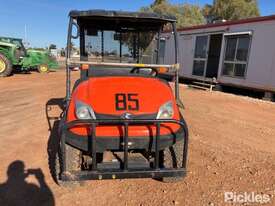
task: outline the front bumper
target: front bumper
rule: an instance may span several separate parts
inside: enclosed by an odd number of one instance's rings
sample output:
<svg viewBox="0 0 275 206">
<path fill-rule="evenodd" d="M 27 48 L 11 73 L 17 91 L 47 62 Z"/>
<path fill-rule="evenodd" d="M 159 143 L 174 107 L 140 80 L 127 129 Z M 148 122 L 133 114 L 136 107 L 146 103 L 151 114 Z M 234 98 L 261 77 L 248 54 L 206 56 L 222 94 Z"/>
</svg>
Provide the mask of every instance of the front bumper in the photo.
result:
<svg viewBox="0 0 275 206">
<path fill-rule="evenodd" d="M 96 120 L 77 120 L 64 124 L 62 128 L 61 145 L 61 151 L 64 157 L 66 157 L 65 144 L 69 144 L 82 150 L 90 152 L 92 155 L 92 170 L 88 171 L 70 172 L 66 170 L 66 165 L 63 161 L 63 166 L 61 178 L 65 181 L 96 179 L 134 178 L 144 178 L 149 177 L 153 178 L 170 177 L 183 177 L 186 173 L 186 169 L 188 145 L 188 131 L 187 126 L 184 120 L 178 121 L 179 120 L 133 119 L 100 119 Z M 184 139 L 183 155 L 182 162 L 182 167 L 170 168 L 159 168 L 159 152 L 165 148 L 171 146 L 181 139 Z M 123 163 L 123 169 L 101 169 L 97 167 L 96 153 L 107 151 L 105 150 L 118 150 L 124 152 Z M 134 150 L 137 149 L 143 149 L 155 152 L 153 167 L 147 168 L 143 168 L 137 169 L 129 168 L 128 159 L 128 154 L 129 150 Z M 106 137 L 97 137 L 95 132 L 98 125 L 122 125 L 124 129 L 124 134 L 122 138 Z M 129 125 L 156 125 L 156 135 L 152 137 L 128 137 L 128 129 Z M 160 136 L 160 126 L 165 123 L 171 123 L 179 125 L 180 129 L 175 133 L 164 136 Z M 77 126 L 85 126 L 90 126 L 90 135 L 85 138 L 76 135 L 70 132 L 69 129 Z"/>
<path fill-rule="evenodd" d="M 117 137 L 109 136 L 108 137 L 104 136 L 96 136 L 96 145 L 97 143 L 96 150 L 98 152 L 103 152 L 108 150 L 117 151 L 123 151 L 124 145 L 124 136 Z M 155 151 L 156 137 L 157 136 L 152 135 L 148 136 L 134 136 L 136 137 L 128 136 L 128 149 L 134 150 L 143 149 L 149 151 Z M 74 133 L 69 130 L 64 131 L 65 137 L 65 142 L 70 145 L 83 151 L 90 151 L 89 145 L 92 145 L 92 139 L 90 135 L 90 137 L 78 135 Z M 183 139 L 185 135 L 185 132 L 183 128 L 181 128 L 174 133 L 172 133 L 165 135 L 159 135 L 159 150 L 162 150 L 170 146 Z"/>
</svg>

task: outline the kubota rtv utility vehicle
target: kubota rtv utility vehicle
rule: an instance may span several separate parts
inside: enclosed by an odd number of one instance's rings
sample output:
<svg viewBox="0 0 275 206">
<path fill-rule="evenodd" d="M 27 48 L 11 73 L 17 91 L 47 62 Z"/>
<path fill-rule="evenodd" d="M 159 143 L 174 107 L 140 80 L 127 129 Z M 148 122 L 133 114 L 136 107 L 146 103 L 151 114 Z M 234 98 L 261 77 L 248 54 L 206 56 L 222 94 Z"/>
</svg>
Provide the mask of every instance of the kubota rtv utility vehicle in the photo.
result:
<svg viewBox="0 0 275 206">
<path fill-rule="evenodd" d="M 56 167 L 56 180 L 61 181 L 73 181 L 93 179 L 138 178 L 153 178 L 165 181 L 172 181 L 181 179 L 186 173 L 188 138 L 187 126 L 179 110 L 182 104 L 179 98 L 177 47 L 176 18 L 169 16 L 164 16 L 153 13 L 144 13 L 113 11 L 90 10 L 88 11 L 71 11 L 68 33 L 67 56 L 67 84 L 66 107 L 59 125 L 60 140 L 60 149 L 55 161 Z M 172 65 L 159 64 L 161 34 L 164 28 L 172 28 L 171 37 L 175 43 L 172 51 L 175 55 Z M 72 41 L 79 38 L 80 59 L 72 58 L 70 52 Z M 76 81 L 71 91 L 71 67 L 80 66 L 80 79 Z M 165 72 L 174 75 L 174 91 L 165 80 L 159 78 L 159 74 Z"/>
</svg>

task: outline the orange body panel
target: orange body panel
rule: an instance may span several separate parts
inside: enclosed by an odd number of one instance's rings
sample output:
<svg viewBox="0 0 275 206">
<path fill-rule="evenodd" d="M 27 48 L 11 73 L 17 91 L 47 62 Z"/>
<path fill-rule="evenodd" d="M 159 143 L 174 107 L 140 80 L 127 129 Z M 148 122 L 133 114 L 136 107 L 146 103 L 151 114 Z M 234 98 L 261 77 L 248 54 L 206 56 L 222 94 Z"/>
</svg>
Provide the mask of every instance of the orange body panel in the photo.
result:
<svg viewBox="0 0 275 206">
<path fill-rule="evenodd" d="M 75 113 L 75 100 L 78 100 L 91 106 L 96 114 L 119 115 L 117 116 L 123 115 L 126 111 L 134 115 L 153 114 L 157 114 L 160 106 L 169 101 L 173 101 L 174 115 L 173 119 L 179 120 L 180 118 L 179 111 L 174 98 L 173 92 L 169 85 L 156 78 L 120 76 L 110 76 L 108 77 L 93 77 L 79 84 L 77 88 L 73 92 L 68 111 L 67 120 L 69 122 L 77 119 Z M 127 94 L 131 93 L 136 95 L 139 102 L 139 109 L 136 111 L 132 111 L 127 109 L 122 111 L 116 109 L 115 95 L 119 93 Z M 123 135 L 123 130 L 122 126 L 98 126 L 96 130 L 96 135 L 99 136 L 118 137 Z M 144 136 L 155 135 L 156 130 L 154 126 L 129 126 L 129 136 Z M 179 126 L 171 123 L 166 123 L 161 126 L 160 134 L 163 135 L 171 134 L 171 132 L 176 132 L 179 128 Z M 88 129 L 84 126 L 79 126 L 71 129 L 72 132 L 78 135 L 87 136 Z"/>
</svg>

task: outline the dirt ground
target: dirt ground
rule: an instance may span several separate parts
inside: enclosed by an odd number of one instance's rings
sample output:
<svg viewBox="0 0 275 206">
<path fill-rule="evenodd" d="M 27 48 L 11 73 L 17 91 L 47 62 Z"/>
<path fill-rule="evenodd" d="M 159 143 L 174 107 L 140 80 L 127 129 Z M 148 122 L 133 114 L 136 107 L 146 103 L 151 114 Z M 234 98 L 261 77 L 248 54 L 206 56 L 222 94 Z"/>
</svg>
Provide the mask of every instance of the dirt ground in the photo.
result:
<svg viewBox="0 0 275 206">
<path fill-rule="evenodd" d="M 235 192 L 240 195 L 244 192 L 269 195 L 272 201 L 265 205 L 275 205 L 275 103 L 271 103 L 217 92 L 208 92 L 190 89 L 181 85 L 181 96 L 186 108 L 184 112 L 190 131 L 190 141 L 188 165 L 188 174 L 184 181 L 174 184 L 167 184 L 148 179 L 90 181 L 81 186 L 76 186 L 70 189 L 59 187 L 53 180 L 49 172 L 47 148 L 50 134 L 48 127 L 45 110 L 46 103 L 53 98 L 62 98 L 65 94 L 65 74 L 63 70 L 45 75 L 36 73 L 28 74 L 17 74 L 11 77 L 0 79 L 0 199 L 0 205 L 139 205 L 232 205 L 224 202 L 224 192 Z M 75 71 L 74 76 L 79 75 Z"/>
</svg>

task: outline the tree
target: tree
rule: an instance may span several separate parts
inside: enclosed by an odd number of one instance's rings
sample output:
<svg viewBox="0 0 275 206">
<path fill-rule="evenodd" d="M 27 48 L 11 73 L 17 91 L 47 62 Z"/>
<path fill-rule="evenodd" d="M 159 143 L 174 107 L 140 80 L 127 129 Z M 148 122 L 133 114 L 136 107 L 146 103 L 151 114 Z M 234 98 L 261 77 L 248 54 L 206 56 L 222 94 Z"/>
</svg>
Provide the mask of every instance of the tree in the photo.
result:
<svg viewBox="0 0 275 206">
<path fill-rule="evenodd" d="M 154 6 L 159 5 L 163 3 L 167 3 L 167 1 L 165 0 L 155 0 L 153 4 L 150 6 Z"/>
<path fill-rule="evenodd" d="M 216 19 L 235 20 L 259 16 L 260 14 L 257 0 L 213 0 L 213 5 L 209 5 L 209 4 L 205 5 L 202 11 L 207 20 L 210 21 Z"/>
<path fill-rule="evenodd" d="M 56 49 L 58 47 L 54 44 L 50 44 L 49 47 L 50 51 L 52 49 Z"/>
<path fill-rule="evenodd" d="M 170 4 L 168 1 L 164 0 L 157 0 L 150 6 L 141 8 L 141 11 L 146 12 L 155 12 L 161 14 L 172 15 L 176 17 L 177 19 L 177 27 L 180 27 L 178 28 L 189 26 L 201 24 L 205 23 L 205 20 L 203 14 L 202 16 L 201 8 L 198 6 L 193 5 L 185 3 L 186 4 Z"/>
</svg>

